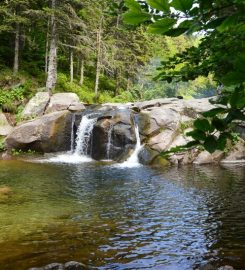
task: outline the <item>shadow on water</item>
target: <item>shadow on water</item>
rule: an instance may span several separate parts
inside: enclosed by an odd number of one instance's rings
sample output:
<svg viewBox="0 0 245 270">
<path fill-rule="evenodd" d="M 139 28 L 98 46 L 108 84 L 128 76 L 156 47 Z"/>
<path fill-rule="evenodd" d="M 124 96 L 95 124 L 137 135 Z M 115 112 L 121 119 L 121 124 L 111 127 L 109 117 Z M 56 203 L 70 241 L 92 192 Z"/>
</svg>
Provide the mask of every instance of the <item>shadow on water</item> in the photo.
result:
<svg viewBox="0 0 245 270">
<path fill-rule="evenodd" d="M 29 267 L 45 265 L 52 262 L 63 262 L 74 260 L 102 269 L 184 269 L 215 269 L 223 265 L 231 265 L 236 269 L 245 269 L 245 167 L 237 166 L 224 167 L 210 166 L 171 168 L 156 170 L 143 166 L 135 168 L 120 168 L 93 162 L 84 164 L 36 164 L 18 161 L 0 161 L 0 187 L 7 186 L 12 190 L 11 194 L 0 201 L 0 270 L 14 269 L 23 270 Z"/>
</svg>

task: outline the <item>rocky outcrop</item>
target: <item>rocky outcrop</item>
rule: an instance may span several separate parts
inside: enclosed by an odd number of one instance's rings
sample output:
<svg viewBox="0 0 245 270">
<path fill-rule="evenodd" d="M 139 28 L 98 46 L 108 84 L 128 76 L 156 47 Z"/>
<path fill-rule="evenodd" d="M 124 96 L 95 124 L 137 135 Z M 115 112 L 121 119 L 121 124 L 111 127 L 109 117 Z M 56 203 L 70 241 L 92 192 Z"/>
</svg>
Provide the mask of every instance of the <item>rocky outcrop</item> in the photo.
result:
<svg viewBox="0 0 245 270">
<path fill-rule="evenodd" d="M 60 112 L 56 112 L 49 114 L 28 122 L 21 124 L 14 129 L 13 132 L 8 135 L 6 139 L 6 145 L 7 149 L 20 149 L 24 151 L 31 149 L 31 150 L 39 152 L 50 152 L 65 151 L 70 149 L 71 133 L 71 122 L 72 114 L 68 111 L 62 111 Z"/>
<path fill-rule="evenodd" d="M 128 155 L 131 149 L 133 149 L 136 142 L 136 139 L 133 126 L 134 126 L 130 110 L 124 109 L 112 109 L 105 112 L 99 117 L 97 122 L 94 127 L 92 135 L 92 140 L 91 157 L 97 160 L 106 159 L 121 160 L 125 159 Z"/>
<path fill-rule="evenodd" d="M 30 100 L 25 107 L 22 114 L 22 118 L 24 119 L 28 119 L 35 118 L 44 114 L 46 107 L 49 101 L 50 97 L 48 92 L 38 92 L 34 97 L 30 99 Z"/>
<path fill-rule="evenodd" d="M 34 97 L 30 99 L 30 100 L 25 107 L 22 113 L 22 119 L 34 119 L 34 118 L 42 116 L 42 115 L 58 111 L 67 110 L 71 111 L 72 112 L 80 112 L 85 110 L 87 108 L 83 105 L 85 104 L 80 103 L 79 97 L 74 93 L 59 93 L 55 94 L 50 97 L 49 93 L 47 92 L 38 92 Z"/>
<path fill-rule="evenodd" d="M 0 136 L 6 136 L 12 132 L 13 128 L 8 122 L 7 119 L 4 114 L 0 112 Z"/>
<path fill-rule="evenodd" d="M 80 105 L 80 101 L 78 96 L 74 93 L 58 93 L 51 96 L 48 106 L 46 110 L 46 113 L 56 112 L 57 111 L 68 110 L 70 106 L 71 107 L 78 106 Z"/>
<path fill-rule="evenodd" d="M 34 120 L 22 124 L 16 127 L 6 139 L 8 149 L 14 148 L 25 150 L 31 149 L 40 152 L 53 152 L 70 150 L 71 140 L 73 134 L 73 142 L 76 138 L 76 134 L 83 115 L 90 115 L 91 119 L 94 118 L 92 130 L 89 139 L 86 143 L 89 147 L 89 155 L 96 160 L 110 159 L 120 162 L 126 160 L 135 148 L 136 142 L 135 125 L 138 125 L 140 138 L 143 146 L 138 155 L 139 160 L 142 164 L 158 166 L 163 166 L 169 164 L 161 153 L 169 150 L 173 147 L 184 145 L 192 139 L 186 136 L 186 132 L 191 130 L 194 121 L 201 113 L 215 107 L 205 99 L 198 99 L 186 100 L 174 98 L 160 99 L 134 103 L 123 104 L 109 103 L 101 105 L 93 105 L 86 108 L 79 100 L 75 93 L 59 93 L 52 96 L 44 109 L 42 104 L 37 104 L 35 108 L 29 110 L 38 114 L 42 112 L 44 115 Z M 238 145 L 225 155 L 224 152 L 218 151 L 212 154 L 197 149 L 171 154 L 168 160 L 173 164 L 188 164 L 192 163 L 199 164 L 217 163 L 221 161 L 226 162 L 244 162 L 245 158 L 245 151 L 244 140 L 241 139 Z M 35 100 L 28 104 L 26 110 L 31 107 L 31 104 L 35 104 Z M 243 127 L 243 123 L 239 123 L 239 128 Z"/>
</svg>

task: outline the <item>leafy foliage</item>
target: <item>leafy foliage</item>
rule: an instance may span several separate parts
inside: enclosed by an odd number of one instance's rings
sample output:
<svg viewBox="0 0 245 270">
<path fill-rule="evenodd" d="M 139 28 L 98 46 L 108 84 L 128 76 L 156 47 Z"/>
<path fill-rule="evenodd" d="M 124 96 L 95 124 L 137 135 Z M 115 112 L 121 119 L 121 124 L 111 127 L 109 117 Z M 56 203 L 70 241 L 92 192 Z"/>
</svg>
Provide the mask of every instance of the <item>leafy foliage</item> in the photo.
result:
<svg viewBox="0 0 245 270">
<path fill-rule="evenodd" d="M 219 86 L 218 89 L 219 98 L 212 102 L 219 107 L 203 114 L 202 119 L 197 119 L 194 123 L 194 130 L 188 133 L 194 139 L 193 143 L 201 145 L 208 151 L 212 153 L 217 149 L 223 150 L 228 139 L 231 139 L 231 132 L 233 127 L 237 122 L 245 120 L 244 110 L 245 104 L 244 100 L 245 96 L 244 90 L 245 30 L 244 19 L 245 9 L 245 3 L 241 0 L 227 0 L 223 1 L 215 0 L 210 1 L 198 0 L 174 0 L 172 1 L 163 1 L 164 7 L 158 4 L 160 1 L 147 1 L 148 6 L 142 3 L 141 10 L 137 10 L 137 14 L 145 13 L 147 9 L 150 16 L 148 22 L 148 32 L 156 34 L 163 34 L 169 36 L 178 36 L 184 33 L 193 33 L 199 31 L 199 35 L 202 35 L 199 46 L 193 46 L 179 53 L 162 62 L 157 78 L 168 82 L 177 81 L 185 81 L 194 80 L 201 76 L 212 76 Z M 124 18 L 128 23 L 133 24 L 133 21 L 127 19 L 127 16 L 131 11 L 128 4 L 129 9 Z"/>
</svg>

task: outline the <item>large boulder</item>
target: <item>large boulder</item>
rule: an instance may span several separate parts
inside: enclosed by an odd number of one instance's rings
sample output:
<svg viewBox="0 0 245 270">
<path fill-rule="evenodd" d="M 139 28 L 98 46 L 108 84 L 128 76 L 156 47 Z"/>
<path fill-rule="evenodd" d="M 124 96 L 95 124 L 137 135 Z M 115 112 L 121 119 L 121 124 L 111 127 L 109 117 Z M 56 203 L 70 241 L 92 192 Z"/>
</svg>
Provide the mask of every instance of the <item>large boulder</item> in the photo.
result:
<svg viewBox="0 0 245 270">
<path fill-rule="evenodd" d="M 93 158 L 97 160 L 104 159 L 122 160 L 126 156 L 127 156 L 131 149 L 133 149 L 136 142 L 135 132 L 133 128 L 134 124 L 129 110 L 121 110 L 115 109 L 104 112 L 99 118 L 93 129 L 91 140 L 91 154 Z"/>
<path fill-rule="evenodd" d="M 138 107 L 141 110 L 143 110 L 155 107 L 161 107 L 159 106 L 170 104 L 175 101 L 179 101 L 178 100 L 177 98 L 159 98 L 161 99 L 148 100 L 150 101 L 136 102 L 134 105 L 134 107 Z"/>
<path fill-rule="evenodd" d="M 28 122 L 22 124 L 16 127 L 13 131 L 6 139 L 6 145 L 7 149 L 20 149 L 25 151 L 30 149 L 31 150 L 39 152 L 52 152 L 65 151 L 70 149 L 71 135 L 71 128 L 72 114 L 66 110 L 61 112 L 56 112 L 49 114 Z"/>
<path fill-rule="evenodd" d="M 245 163 L 245 141 L 242 139 L 240 139 L 236 144 L 236 145 L 232 147 L 232 148 L 226 156 L 222 161 L 222 163 L 234 163 L 241 162 Z"/>
<path fill-rule="evenodd" d="M 160 108 L 154 108 L 150 111 L 142 111 L 139 115 L 138 119 L 139 127 L 140 134 L 148 138 L 144 140 L 146 141 L 148 146 L 152 149 L 159 152 L 167 150 L 178 133 L 180 122 L 181 117 L 179 113 L 175 111 L 170 108 L 158 107 Z"/>
<path fill-rule="evenodd" d="M 224 157 L 224 152 L 220 151 L 221 150 L 217 150 L 213 153 L 212 154 L 206 151 L 202 151 L 197 157 L 194 161 L 193 163 L 196 164 L 200 165 L 204 164 L 217 163 Z"/>
<path fill-rule="evenodd" d="M 142 149 L 139 153 L 138 158 L 139 156 L 139 162 L 142 164 L 146 165 L 150 165 L 155 158 L 159 155 L 159 152 L 156 151 L 152 149 L 148 146 L 147 145 L 142 148 Z"/>
<path fill-rule="evenodd" d="M 6 136 L 12 132 L 13 128 L 8 122 L 6 116 L 4 114 L 0 112 L 0 136 Z"/>
<path fill-rule="evenodd" d="M 32 98 L 31 98 L 25 107 L 22 113 L 22 118 L 25 119 L 36 118 L 34 117 L 42 116 L 44 113 L 50 98 L 49 93 L 47 92 L 39 92 Z"/>
<path fill-rule="evenodd" d="M 51 96 L 50 101 L 46 110 L 46 113 L 50 113 L 52 112 L 66 110 L 70 108 L 68 107 L 74 106 L 80 104 L 80 101 L 78 96 L 74 93 L 58 93 Z"/>
</svg>

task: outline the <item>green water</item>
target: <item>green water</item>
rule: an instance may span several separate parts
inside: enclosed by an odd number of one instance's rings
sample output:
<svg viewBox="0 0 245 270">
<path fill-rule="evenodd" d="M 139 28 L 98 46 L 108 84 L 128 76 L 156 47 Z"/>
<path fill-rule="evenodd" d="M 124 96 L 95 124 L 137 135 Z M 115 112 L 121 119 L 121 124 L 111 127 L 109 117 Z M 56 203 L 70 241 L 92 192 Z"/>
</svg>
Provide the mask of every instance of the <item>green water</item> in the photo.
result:
<svg viewBox="0 0 245 270">
<path fill-rule="evenodd" d="M 25 270 L 30 267 L 41 266 L 54 262 L 64 262 L 75 260 L 98 269 L 161 269 L 172 270 L 187 269 L 216 269 L 223 265 L 231 265 L 236 269 L 245 269 L 245 167 L 239 166 L 220 167 L 214 166 L 171 168 L 157 171 L 145 166 L 134 168 L 119 168 L 98 163 L 70 164 L 42 164 L 19 161 L 0 161 L 0 187 L 9 187 L 12 191 L 0 199 L 0 270 Z"/>
</svg>

